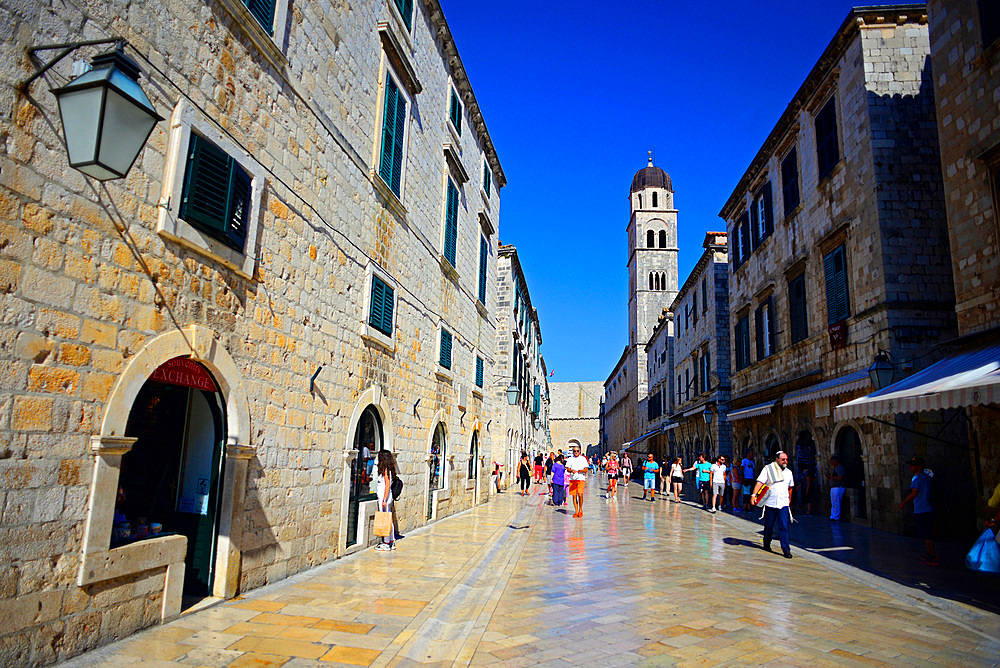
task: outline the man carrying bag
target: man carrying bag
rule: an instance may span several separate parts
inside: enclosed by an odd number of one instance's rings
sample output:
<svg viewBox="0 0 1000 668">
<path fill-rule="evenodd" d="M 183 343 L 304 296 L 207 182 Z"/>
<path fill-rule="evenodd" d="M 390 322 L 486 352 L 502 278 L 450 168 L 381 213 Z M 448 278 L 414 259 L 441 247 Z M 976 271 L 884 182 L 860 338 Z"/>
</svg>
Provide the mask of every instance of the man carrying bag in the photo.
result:
<svg viewBox="0 0 1000 668">
<path fill-rule="evenodd" d="M 788 455 L 782 451 L 777 451 L 774 462 L 765 467 L 758 477 L 753 491 L 752 502 L 756 505 L 763 505 L 764 509 L 763 517 L 764 521 L 763 544 L 765 550 L 771 551 L 771 544 L 776 524 L 779 541 L 785 558 L 792 558 L 789 541 L 789 528 L 791 521 L 791 515 L 789 507 L 791 492 L 794 486 L 793 474 L 788 467 Z"/>
</svg>

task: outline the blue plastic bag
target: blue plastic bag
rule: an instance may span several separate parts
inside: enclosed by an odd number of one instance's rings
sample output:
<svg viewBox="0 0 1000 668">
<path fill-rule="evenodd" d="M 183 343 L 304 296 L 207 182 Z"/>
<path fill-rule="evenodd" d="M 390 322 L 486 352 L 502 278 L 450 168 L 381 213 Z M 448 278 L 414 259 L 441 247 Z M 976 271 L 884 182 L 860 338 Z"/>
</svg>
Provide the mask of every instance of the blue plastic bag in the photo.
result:
<svg viewBox="0 0 1000 668">
<path fill-rule="evenodd" d="M 1000 546 L 992 530 L 987 528 L 968 552 L 965 562 L 966 567 L 972 570 L 1000 574 Z"/>
</svg>

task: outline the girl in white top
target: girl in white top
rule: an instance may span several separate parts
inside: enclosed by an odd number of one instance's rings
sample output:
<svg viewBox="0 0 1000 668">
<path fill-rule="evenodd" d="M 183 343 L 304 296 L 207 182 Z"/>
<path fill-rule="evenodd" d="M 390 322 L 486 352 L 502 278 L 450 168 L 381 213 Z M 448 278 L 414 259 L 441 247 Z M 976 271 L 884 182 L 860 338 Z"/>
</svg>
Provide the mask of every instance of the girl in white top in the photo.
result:
<svg viewBox="0 0 1000 668">
<path fill-rule="evenodd" d="M 383 450 L 378 453 L 376 488 L 376 494 L 379 510 L 392 513 L 393 501 L 391 489 L 392 481 L 396 475 L 396 466 L 394 457 L 391 451 Z M 389 537 L 383 537 L 383 542 L 375 546 L 376 551 L 387 551 L 395 549 L 395 529 L 391 526 Z"/>
<path fill-rule="evenodd" d="M 677 457 L 670 469 L 670 480 L 675 502 L 680 503 L 680 495 L 683 483 L 684 477 L 682 462 L 681 458 Z"/>
</svg>

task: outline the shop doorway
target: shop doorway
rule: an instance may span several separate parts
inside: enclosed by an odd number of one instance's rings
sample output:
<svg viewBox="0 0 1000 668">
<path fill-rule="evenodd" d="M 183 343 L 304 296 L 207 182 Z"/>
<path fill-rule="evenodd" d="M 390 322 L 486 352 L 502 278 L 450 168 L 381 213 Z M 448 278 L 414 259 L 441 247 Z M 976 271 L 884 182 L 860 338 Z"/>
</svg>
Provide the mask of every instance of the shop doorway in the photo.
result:
<svg viewBox="0 0 1000 668">
<path fill-rule="evenodd" d="M 432 441 L 429 462 L 430 469 L 429 474 L 427 513 L 427 520 L 432 519 L 434 510 L 434 491 L 444 488 L 445 464 L 446 451 L 447 447 L 444 423 L 439 422 L 436 426 Z"/>
<path fill-rule="evenodd" d="M 122 457 L 111 546 L 116 547 L 159 535 L 179 534 L 186 536 L 184 596 L 203 598 L 212 594 L 216 552 L 226 419 L 224 399 L 210 373 L 198 363 L 185 357 L 178 357 L 167 361 L 156 369 L 140 390 L 130 410 L 125 434 L 137 439 L 129 452 Z"/>
<path fill-rule="evenodd" d="M 845 467 L 845 487 L 849 490 L 851 506 L 850 511 L 852 518 L 867 519 L 867 505 L 864 491 L 865 481 L 862 442 L 854 427 L 845 426 L 837 434 L 836 438 L 835 451 L 838 455 L 840 463 Z"/>
<path fill-rule="evenodd" d="M 364 410 L 356 428 L 353 448 L 359 453 L 351 461 L 350 486 L 350 493 L 348 502 L 347 545 L 351 546 L 357 544 L 360 507 L 362 502 L 376 498 L 375 478 L 373 474 L 377 453 L 385 448 L 382 422 L 378 411 L 374 405 L 369 405 Z"/>
</svg>

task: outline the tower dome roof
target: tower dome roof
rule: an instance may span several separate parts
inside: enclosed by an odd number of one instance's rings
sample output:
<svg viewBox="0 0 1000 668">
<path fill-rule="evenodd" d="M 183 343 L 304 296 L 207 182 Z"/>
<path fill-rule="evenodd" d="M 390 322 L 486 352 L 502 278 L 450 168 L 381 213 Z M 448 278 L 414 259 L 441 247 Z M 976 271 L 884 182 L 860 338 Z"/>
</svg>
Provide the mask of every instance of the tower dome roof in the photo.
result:
<svg viewBox="0 0 1000 668">
<path fill-rule="evenodd" d="M 653 165 L 651 155 L 647 167 L 640 170 L 634 175 L 630 192 L 634 193 L 644 188 L 650 187 L 663 188 L 672 192 L 672 184 L 670 176 L 662 169 Z"/>
</svg>

